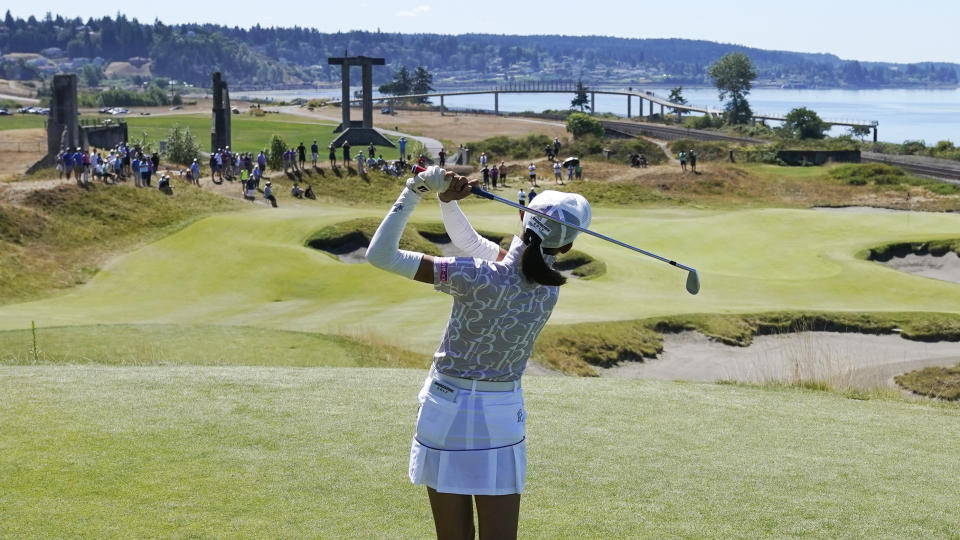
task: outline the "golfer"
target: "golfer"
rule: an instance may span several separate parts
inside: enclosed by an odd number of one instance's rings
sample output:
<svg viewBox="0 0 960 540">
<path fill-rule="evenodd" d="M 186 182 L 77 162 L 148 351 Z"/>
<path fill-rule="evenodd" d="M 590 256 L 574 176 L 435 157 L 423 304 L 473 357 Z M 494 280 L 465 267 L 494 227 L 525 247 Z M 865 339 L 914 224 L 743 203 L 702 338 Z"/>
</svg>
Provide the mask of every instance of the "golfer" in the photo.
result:
<svg viewBox="0 0 960 540">
<path fill-rule="evenodd" d="M 473 508 L 476 504 L 480 538 L 516 538 L 521 494 L 524 490 L 526 467 L 525 424 L 526 416 L 520 380 L 537 337 L 550 316 L 565 278 L 552 267 L 557 255 L 569 251 L 577 231 L 527 212 L 522 239 L 515 236 L 508 251 L 477 234 L 455 201 L 466 197 L 478 182 L 432 167 L 408 180 L 407 185 L 378 228 L 369 245 L 366 258 L 377 267 L 432 285 L 435 290 L 454 296 L 452 311 L 429 373 L 418 397 L 420 405 L 409 461 L 409 477 L 415 485 L 426 485 L 439 539 L 474 538 Z M 399 238 L 421 195 L 437 192 L 445 228 L 453 243 L 471 257 L 436 257 L 398 249 Z M 578 194 L 544 191 L 530 206 L 583 227 L 589 226 L 591 213 L 588 201 Z"/>
</svg>

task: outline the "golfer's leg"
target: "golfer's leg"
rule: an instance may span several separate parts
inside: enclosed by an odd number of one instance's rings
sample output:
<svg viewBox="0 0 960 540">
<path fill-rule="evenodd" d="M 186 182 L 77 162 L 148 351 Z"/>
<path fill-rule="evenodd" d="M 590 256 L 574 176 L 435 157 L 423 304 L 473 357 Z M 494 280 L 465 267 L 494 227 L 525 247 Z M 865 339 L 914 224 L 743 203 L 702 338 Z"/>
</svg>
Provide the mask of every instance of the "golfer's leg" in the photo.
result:
<svg viewBox="0 0 960 540">
<path fill-rule="evenodd" d="M 485 496 L 479 495 L 475 496 L 478 516 L 479 540 L 500 539 L 508 540 L 517 538 L 518 523 L 521 495 L 516 493 L 511 495 Z"/>
<path fill-rule="evenodd" d="M 429 487 L 427 489 L 435 524 L 438 540 L 474 540 L 474 531 L 472 497 L 467 495 L 440 493 Z"/>
</svg>

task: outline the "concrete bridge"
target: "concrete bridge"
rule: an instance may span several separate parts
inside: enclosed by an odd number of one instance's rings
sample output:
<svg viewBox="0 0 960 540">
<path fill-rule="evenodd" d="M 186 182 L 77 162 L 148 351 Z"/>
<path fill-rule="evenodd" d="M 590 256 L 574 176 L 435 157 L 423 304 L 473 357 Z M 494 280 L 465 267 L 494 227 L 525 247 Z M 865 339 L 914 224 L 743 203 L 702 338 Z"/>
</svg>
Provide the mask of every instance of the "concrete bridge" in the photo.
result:
<svg viewBox="0 0 960 540">
<path fill-rule="evenodd" d="M 577 84 L 565 81 L 524 81 L 505 84 L 489 89 L 438 92 L 397 96 L 384 96 L 371 98 L 377 102 L 388 102 L 399 99 L 439 98 L 441 114 L 447 110 L 444 101 L 445 97 L 473 95 L 493 95 L 493 113 L 499 114 L 499 94 L 530 93 L 578 93 Z M 626 98 L 626 119 L 635 116 L 644 116 L 644 101 L 648 102 L 649 116 L 655 116 L 655 106 L 659 106 L 659 113 L 662 118 L 668 108 L 680 114 L 687 113 L 697 113 L 708 116 L 721 116 L 724 110 L 676 103 L 657 96 L 651 91 L 631 90 L 608 90 L 585 87 L 590 100 L 590 110 L 595 110 L 596 95 L 607 95 L 622 96 Z M 874 143 L 877 141 L 877 121 L 835 120 L 823 119 L 830 125 L 865 127 L 872 130 Z M 753 121 L 785 121 L 785 115 L 771 114 L 758 114 L 753 116 Z M 342 105 L 342 100 L 331 100 L 329 104 L 337 106 Z M 350 100 L 350 105 L 361 105 L 361 99 Z M 637 101 L 637 114 L 633 114 L 634 97 Z"/>
</svg>

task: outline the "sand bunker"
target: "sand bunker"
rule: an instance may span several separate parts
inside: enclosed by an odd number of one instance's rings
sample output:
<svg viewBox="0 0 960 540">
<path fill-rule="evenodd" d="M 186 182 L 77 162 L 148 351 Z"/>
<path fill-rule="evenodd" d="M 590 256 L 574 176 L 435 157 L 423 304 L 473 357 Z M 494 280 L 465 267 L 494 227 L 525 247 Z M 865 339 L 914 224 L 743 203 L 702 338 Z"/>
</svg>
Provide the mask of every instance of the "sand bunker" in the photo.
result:
<svg viewBox="0 0 960 540">
<path fill-rule="evenodd" d="M 743 382 L 761 382 L 770 381 L 791 382 L 821 380 L 840 388 L 865 389 L 896 386 L 892 379 L 895 375 L 930 366 L 953 366 L 960 363 L 960 343 L 950 342 L 928 343 L 905 340 L 897 335 L 874 335 L 828 332 L 810 332 L 756 337 L 750 347 L 727 346 L 694 332 L 664 335 L 664 351 L 658 358 L 644 362 L 629 362 L 607 369 L 596 369 L 601 376 L 709 382 L 724 380 Z"/>
<path fill-rule="evenodd" d="M 954 252 L 949 252 L 941 256 L 925 254 L 920 255 L 911 253 L 901 257 L 894 257 L 885 262 L 881 263 L 898 270 L 922 276 L 956 283 L 960 283 L 960 255 Z"/>
</svg>

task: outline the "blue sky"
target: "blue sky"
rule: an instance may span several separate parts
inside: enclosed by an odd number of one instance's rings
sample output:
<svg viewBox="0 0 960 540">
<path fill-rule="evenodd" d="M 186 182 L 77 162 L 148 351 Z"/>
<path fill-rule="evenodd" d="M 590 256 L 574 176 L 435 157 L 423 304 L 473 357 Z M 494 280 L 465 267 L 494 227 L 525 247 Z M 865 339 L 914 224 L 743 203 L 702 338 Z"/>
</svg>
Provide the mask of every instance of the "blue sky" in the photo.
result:
<svg viewBox="0 0 960 540">
<path fill-rule="evenodd" d="M 209 2 L 190 0 L 167 0 L 160 2 L 120 2 L 48 0 L 40 4 L 23 0 L 8 0 L 5 5 L 16 17 L 43 16 L 48 12 L 80 17 L 115 15 L 119 8 L 130 17 L 149 22 L 157 18 L 166 23 L 207 22 L 248 27 L 258 22 L 264 26 L 307 26 L 326 32 L 379 29 L 390 32 L 462 34 L 467 33 L 598 35 L 638 38 L 676 38 L 701 39 L 768 49 L 833 53 L 844 59 L 900 62 L 943 61 L 960 63 L 960 3 L 956 0 L 916 0 L 909 2 L 886 0 L 807 0 L 799 2 L 780 2 L 776 0 L 648 2 L 604 0 L 549 0 L 543 3 L 518 0 L 486 0 L 475 3 L 427 0 L 359 0 L 307 2 L 290 0 Z"/>
</svg>

